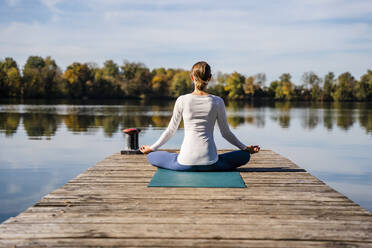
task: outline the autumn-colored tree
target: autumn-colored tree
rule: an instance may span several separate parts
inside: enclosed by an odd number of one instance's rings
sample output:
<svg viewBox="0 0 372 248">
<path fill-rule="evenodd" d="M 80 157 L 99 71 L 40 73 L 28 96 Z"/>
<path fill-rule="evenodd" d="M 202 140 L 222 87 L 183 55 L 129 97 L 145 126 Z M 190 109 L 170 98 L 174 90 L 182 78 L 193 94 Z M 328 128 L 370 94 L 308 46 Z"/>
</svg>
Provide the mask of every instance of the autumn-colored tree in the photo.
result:
<svg viewBox="0 0 372 248">
<path fill-rule="evenodd" d="M 244 92 L 247 96 L 252 97 L 253 97 L 253 96 L 255 92 L 255 86 L 254 84 L 255 78 L 252 76 L 246 78 L 245 83 L 243 89 L 244 87 Z"/>
<path fill-rule="evenodd" d="M 226 80 L 225 91 L 229 92 L 228 93 L 227 97 L 230 99 L 243 99 L 245 95 L 244 91 L 245 77 L 241 74 L 237 72 L 235 72 L 228 76 L 227 76 Z"/>
<path fill-rule="evenodd" d="M 163 68 L 157 68 L 152 70 L 152 77 L 151 86 L 153 95 L 159 97 L 159 96 L 162 97 L 169 96 L 170 81 L 169 76 L 168 74 L 167 76 L 167 71 Z"/>
<path fill-rule="evenodd" d="M 78 132 L 86 132 L 88 129 L 89 128 L 94 126 L 95 120 L 94 116 L 92 115 L 83 115 L 73 114 L 69 114 L 64 116 L 63 117 L 63 121 L 65 125 L 69 131 Z"/>
<path fill-rule="evenodd" d="M 284 100 L 291 100 L 293 96 L 294 91 L 294 87 L 292 82 L 291 81 L 291 76 L 289 73 L 285 73 L 280 76 L 280 79 L 278 87 L 276 88 L 275 95 L 275 99 Z"/>
<path fill-rule="evenodd" d="M 243 85 L 245 95 L 249 97 L 264 96 L 264 93 L 262 87 L 264 87 L 264 84 L 266 80 L 266 75 L 263 73 L 259 73 L 253 76 L 250 76 L 245 79 L 245 82 L 244 87 Z"/>
<path fill-rule="evenodd" d="M 70 97 L 75 98 L 80 98 L 85 96 L 86 98 L 87 94 L 87 84 L 89 80 L 91 80 L 92 75 L 91 74 L 90 70 L 87 64 L 82 64 L 76 62 L 68 66 L 64 74 L 64 77 L 68 82 L 69 93 Z"/>
<path fill-rule="evenodd" d="M 0 61 L 0 97 L 39 98 L 69 97 L 76 98 L 109 98 L 136 97 L 142 98 L 153 97 L 175 97 L 193 90 L 193 85 L 189 76 L 189 71 L 170 68 L 156 68 L 151 71 L 144 64 L 125 61 L 120 67 L 112 60 L 105 61 L 103 67 L 99 67 L 96 63 L 74 63 L 67 67 L 63 73 L 51 57 L 30 56 L 27 60 L 21 73 L 15 60 L 8 58 Z M 295 86 L 291 80 L 291 75 L 287 73 L 282 74 L 279 79 L 271 82 L 270 86 L 265 87 L 266 76 L 263 72 L 247 77 L 237 72 L 230 74 L 217 73 L 217 77 L 211 79 L 206 90 L 211 94 L 218 95 L 226 99 L 243 99 L 247 97 L 269 97 L 281 100 L 310 100 L 314 101 L 321 100 L 328 101 L 332 100 L 343 101 L 357 100 L 361 101 L 372 100 L 372 71 L 368 70 L 357 82 L 349 72 L 341 74 L 336 81 L 334 73 L 330 72 L 322 79 L 312 71 L 306 72 L 302 75 L 303 84 Z"/>
</svg>

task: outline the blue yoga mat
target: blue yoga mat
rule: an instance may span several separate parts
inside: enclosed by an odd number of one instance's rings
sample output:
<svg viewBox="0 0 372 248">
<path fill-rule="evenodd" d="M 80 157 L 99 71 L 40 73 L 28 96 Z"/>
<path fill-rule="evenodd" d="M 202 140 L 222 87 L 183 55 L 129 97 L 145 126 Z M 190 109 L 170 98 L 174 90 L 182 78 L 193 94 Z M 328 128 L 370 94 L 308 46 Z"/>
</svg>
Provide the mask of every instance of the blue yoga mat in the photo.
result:
<svg viewBox="0 0 372 248">
<path fill-rule="evenodd" d="M 199 187 L 222 188 L 245 188 L 246 186 L 239 172 L 235 171 L 217 172 L 198 172 L 176 171 L 159 168 L 158 169 L 148 185 L 148 187 Z"/>
</svg>

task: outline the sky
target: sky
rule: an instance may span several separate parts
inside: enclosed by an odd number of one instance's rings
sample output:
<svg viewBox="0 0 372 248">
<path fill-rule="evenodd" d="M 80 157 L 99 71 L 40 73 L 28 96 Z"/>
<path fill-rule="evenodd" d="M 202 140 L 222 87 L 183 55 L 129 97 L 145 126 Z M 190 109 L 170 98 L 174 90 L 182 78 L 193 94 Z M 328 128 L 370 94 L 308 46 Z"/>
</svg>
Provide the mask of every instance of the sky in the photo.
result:
<svg viewBox="0 0 372 248">
<path fill-rule="evenodd" d="M 63 71 L 72 62 L 95 62 L 101 67 L 105 60 L 112 59 L 120 65 L 125 60 L 132 62 L 142 62 L 151 69 L 157 67 L 190 69 L 195 62 L 203 60 L 210 64 L 214 74 L 218 71 L 229 73 L 237 71 L 247 76 L 263 72 L 267 75 L 267 83 L 278 78 L 283 73 L 291 73 L 294 83 L 301 84 L 301 75 L 305 72 L 312 71 L 323 77 L 329 70 L 338 75 L 347 71 L 352 73 L 358 80 L 368 69 L 372 69 L 372 0 L 270 0 L 260 1 L 240 0 L 230 1 L 208 0 L 203 1 L 189 0 L 182 1 L 174 0 L 6 0 L 0 0 L 0 58 L 13 57 L 22 68 L 29 55 L 52 56 Z"/>
</svg>

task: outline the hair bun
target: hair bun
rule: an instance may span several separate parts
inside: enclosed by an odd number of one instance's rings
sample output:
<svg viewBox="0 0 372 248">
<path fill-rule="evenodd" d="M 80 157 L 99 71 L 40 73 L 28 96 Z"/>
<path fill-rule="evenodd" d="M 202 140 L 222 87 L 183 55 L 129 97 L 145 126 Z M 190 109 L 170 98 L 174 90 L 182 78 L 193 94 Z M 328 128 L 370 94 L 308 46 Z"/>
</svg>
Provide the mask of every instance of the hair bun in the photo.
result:
<svg viewBox="0 0 372 248">
<path fill-rule="evenodd" d="M 200 90 L 204 90 L 208 83 L 211 77 L 211 69 L 209 65 L 205 62 L 203 61 L 201 61 L 193 65 L 191 72 L 194 78 L 195 86 Z"/>
</svg>

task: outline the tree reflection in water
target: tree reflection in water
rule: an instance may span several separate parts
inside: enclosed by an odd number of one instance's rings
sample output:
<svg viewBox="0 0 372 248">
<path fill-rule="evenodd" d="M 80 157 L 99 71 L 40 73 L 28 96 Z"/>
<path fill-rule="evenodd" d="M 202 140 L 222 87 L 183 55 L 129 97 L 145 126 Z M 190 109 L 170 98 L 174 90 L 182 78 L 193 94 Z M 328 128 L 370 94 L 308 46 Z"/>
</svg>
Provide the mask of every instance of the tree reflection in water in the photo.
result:
<svg viewBox="0 0 372 248">
<path fill-rule="evenodd" d="M 291 106 L 291 102 L 287 101 L 285 102 L 275 102 L 271 109 L 272 111 L 271 119 L 274 121 L 278 121 L 281 127 L 284 128 L 289 128 L 290 126 L 291 116 L 290 118 Z"/>
<path fill-rule="evenodd" d="M 360 126 L 362 126 L 366 131 L 366 133 L 372 134 L 372 104 L 366 105 L 368 104 L 361 104 L 358 109 L 359 111 L 358 117 Z"/>
<path fill-rule="evenodd" d="M 0 131 L 5 133 L 6 136 L 11 136 L 16 133 L 17 130 L 20 122 L 21 116 L 21 114 L 17 113 L 4 113 L 0 112 Z"/>
<path fill-rule="evenodd" d="M 0 132 L 8 136 L 14 135 L 22 123 L 28 137 L 34 139 L 44 137 L 48 139 L 54 136 L 59 127 L 63 125 L 72 133 L 95 132 L 102 129 L 106 137 L 111 137 L 123 128 L 130 127 L 148 128 L 149 126 L 163 128 L 167 127 L 173 111 L 174 101 L 156 102 L 136 101 L 118 105 L 62 105 L 64 108 L 53 105 L 39 109 L 37 105 L 0 105 Z M 345 131 L 349 129 L 357 122 L 368 134 L 372 133 L 372 103 L 351 103 L 347 102 L 317 103 L 273 102 L 227 102 L 226 106 L 227 118 L 230 125 L 235 128 L 243 124 L 252 125 L 258 128 L 264 128 L 268 118 L 273 122 L 278 123 L 281 128 L 289 128 L 293 117 L 300 118 L 302 128 L 311 130 L 321 125 L 330 132 L 336 126 Z M 185 127 L 181 121 L 180 128 Z M 22 109 L 13 106 L 24 106 Z"/>
<path fill-rule="evenodd" d="M 22 114 L 23 125 L 28 137 L 36 138 L 39 137 L 44 136 L 48 138 L 55 135 L 55 131 L 56 132 L 58 127 L 61 122 L 61 116 L 51 113 L 36 113 L 29 112 Z"/>
</svg>

